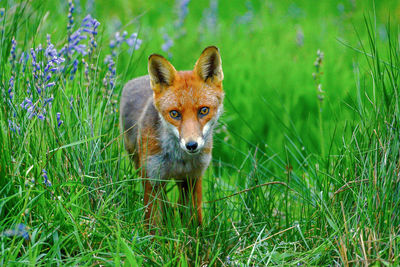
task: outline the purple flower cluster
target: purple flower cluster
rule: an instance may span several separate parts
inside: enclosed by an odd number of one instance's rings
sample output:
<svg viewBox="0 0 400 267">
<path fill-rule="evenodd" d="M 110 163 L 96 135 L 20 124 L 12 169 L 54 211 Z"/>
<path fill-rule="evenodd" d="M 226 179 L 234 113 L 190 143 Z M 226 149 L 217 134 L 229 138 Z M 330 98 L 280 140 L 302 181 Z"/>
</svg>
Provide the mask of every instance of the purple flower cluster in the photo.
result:
<svg viewBox="0 0 400 267">
<path fill-rule="evenodd" d="M 63 120 L 61 120 L 61 113 L 59 112 L 58 111 L 56 115 L 57 121 L 57 126 L 59 127 L 63 124 Z"/>
<path fill-rule="evenodd" d="M 8 125 L 10 129 L 12 132 L 20 134 L 20 128 L 18 124 L 13 121 L 9 120 L 8 121 Z"/>
<path fill-rule="evenodd" d="M 141 39 L 138 39 L 138 34 L 136 33 L 132 33 L 130 37 L 127 38 L 128 34 L 126 31 L 124 31 L 121 36 L 120 32 L 116 32 L 114 37 L 115 38 L 111 40 L 109 46 L 113 51 L 114 53 L 115 49 L 120 47 L 122 43 L 126 42 L 128 46 L 134 48 L 134 50 L 138 50 L 141 47 L 142 41 Z"/>
<path fill-rule="evenodd" d="M 59 83 L 68 79 L 73 80 L 78 73 L 78 69 L 84 67 L 86 81 L 90 81 L 90 70 L 94 69 L 92 56 L 97 46 L 96 37 L 98 34 L 99 22 L 89 14 L 83 19 L 80 25 L 75 21 L 74 16 L 75 8 L 73 0 L 68 0 L 68 22 L 67 24 L 68 36 L 66 43 L 59 51 L 51 41 L 51 36 L 47 35 L 46 45 L 39 44 L 35 47 L 29 50 L 18 53 L 16 39 L 12 38 L 9 59 L 11 65 L 12 63 L 11 73 L 7 89 L 8 91 L 9 105 L 18 105 L 17 113 L 21 112 L 22 117 L 30 119 L 38 118 L 40 120 L 45 120 L 51 113 L 52 104 L 54 100 L 53 91 Z M 121 35 L 118 31 L 110 43 L 111 53 L 105 59 L 107 71 L 103 81 L 108 89 L 115 88 L 117 49 L 124 43 L 131 48 L 130 51 L 138 50 L 141 46 L 142 42 L 137 33 L 133 33 L 129 35 L 125 30 Z M 9 128 L 14 132 L 20 131 L 20 126 L 11 120 L 9 122 Z M 56 114 L 57 123 L 57 127 L 63 125 L 62 114 L 58 111 Z M 26 88 L 26 94 L 16 94 L 15 87 Z M 22 71 L 17 76 L 15 66 L 20 66 Z M 47 172 L 43 169 L 43 175 L 47 185 Z M 72 95 L 69 104 L 72 110 L 74 100 Z M 4 15 L 4 9 L 0 9 L 0 15 Z M 21 130 L 26 128 L 21 126 Z"/>
<path fill-rule="evenodd" d="M 107 55 L 104 61 L 104 62 L 107 66 L 108 70 L 105 77 L 104 76 L 103 83 L 106 88 L 109 84 L 111 88 L 113 88 L 115 84 L 116 69 L 115 66 L 114 57 L 111 55 Z"/>
<path fill-rule="evenodd" d="M 68 43 L 61 50 L 59 54 L 71 57 L 75 52 L 84 56 L 88 54 L 92 54 L 94 50 L 97 46 L 97 44 L 94 37 L 98 34 L 97 29 L 100 23 L 89 14 L 83 19 L 81 27 L 76 30 L 76 31 L 69 35 L 68 39 Z M 87 45 L 81 43 L 82 40 L 86 40 L 89 35 L 90 41 L 90 45 L 87 49 Z M 71 31 L 73 24 L 69 25 Z M 70 9 L 70 12 L 73 12 L 73 9 Z M 72 19 L 72 14 L 71 17 Z M 72 21 L 73 23 L 73 18 Z"/>
<path fill-rule="evenodd" d="M 61 73 L 61 64 L 65 61 L 64 58 L 59 55 L 55 47 L 51 42 L 50 35 L 47 35 L 47 44 L 45 49 L 39 44 L 36 49 L 31 48 L 30 53 L 33 80 L 27 82 L 27 95 L 20 105 L 21 109 L 26 110 L 29 119 L 32 119 L 35 115 L 39 120 L 44 120 L 46 115 L 46 107 L 51 107 L 51 104 L 54 99 L 53 96 L 49 96 L 51 88 L 56 85 L 55 79 L 55 75 Z M 23 73 L 25 70 L 26 65 L 29 58 L 29 54 L 22 52 L 19 62 L 24 63 Z M 36 89 L 36 93 L 31 91 L 31 84 Z"/>
<path fill-rule="evenodd" d="M 14 89 L 14 76 L 11 76 L 10 80 L 9 81 L 9 87 L 8 92 L 10 100 L 12 100 L 14 94 L 12 90 Z"/>
<path fill-rule="evenodd" d="M 172 56 L 170 52 L 170 48 L 172 47 L 174 43 L 172 39 L 169 35 L 165 33 L 163 36 L 164 42 L 161 47 L 163 51 L 168 53 L 170 58 Z"/>
<path fill-rule="evenodd" d="M 115 80 L 116 72 L 115 62 L 117 57 L 117 53 L 116 50 L 121 47 L 122 44 L 125 43 L 134 50 L 138 50 L 141 46 L 142 40 L 138 38 L 138 33 L 132 33 L 128 38 L 128 34 L 125 30 L 121 36 L 120 32 L 116 32 L 114 38 L 111 40 L 109 45 L 111 49 L 111 55 L 107 55 L 104 62 L 107 66 L 107 71 L 106 75 L 103 80 L 104 86 L 110 85 L 111 88 L 113 88 L 115 84 Z"/>
<path fill-rule="evenodd" d="M 20 105 L 21 107 L 22 108 L 27 111 L 28 117 L 28 119 L 32 119 L 33 117 L 38 115 L 38 113 L 36 110 L 36 104 L 33 104 L 32 100 L 30 97 L 26 97 Z M 42 112 L 40 112 L 38 118 L 44 118 Z"/>
<path fill-rule="evenodd" d="M 79 62 L 76 58 L 73 62 L 73 67 L 70 74 L 71 74 L 70 76 L 70 80 L 73 80 L 75 76 L 76 72 L 78 68 L 78 64 Z"/>
<path fill-rule="evenodd" d="M 82 23 L 82 27 L 83 31 L 89 34 L 90 38 L 90 43 L 89 54 L 93 54 L 94 49 L 97 47 L 97 43 L 95 39 L 95 36 L 98 34 L 97 29 L 100 24 L 100 23 L 89 14 L 83 19 Z"/>
<path fill-rule="evenodd" d="M 25 73 L 26 66 L 29 59 L 29 55 L 31 55 L 27 52 L 22 52 L 18 63 L 21 65 L 22 63 L 22 72 Z"/>
<path fill-rule="evenodd" d="M 132 33 L 130 37 L 125 40 L 125 42 L 129 45 L 127 46 L 134 47 L 134 50 L 138 50 L 141 46 L 142 42 L 142 40 L 137 38 L 138 36 L 138 34 L 136 33 Z"/>
<path fill-rule="evenodd" d="M 98 34 L 97 29 L 100 24 L 100 23 L 89 14 L 83 19 L 82 23 L 82 27 L 83 31 L 91 34 L 95 36 Z"/>
<path fill-rule="evenodd" d="M 48 178 L 47 173 L 47 172 L 44 168 L 42 171 L 42 175 L 44 179 L 43 183 L 47 186 L 49 187 L 53 185 L 52 184 Z"/>
<path fill-rule="evenodd" d="M 64 46 L 64 47 L 60 52 L 61 55 L 67 55 L 71 56 L 75 52 L 80 54 L 85 55 L 87 54 L 86 49 L 86 45 L 84 44 L 80 44 L 81 41 L 87 38 L 87 36 L 82 34 L 82 29 L 78 28 L 80 29 L 77 30 L 69 36 L 68 40 L 68 44 Z"/>
<path fill-rule="evenodd" d="M 73 4 L 72 0 L 69 0 L 68 4 L 69 8 L 68 13 L 68 20 L 67 29 L 70 31 L 72 29 L 74 21 L 73 16 L 73 15 L 75 8 Z"/>
<path fill-rule="evenodd" d="M 10 63 L 13 64 L 15 63 L 16 57 L 16 46 L 17 44 L 14 36 L 12 39 L 12 44 L 10 54 Z"/>
<path fill-rule="evenodd" d="M 44 90 L 51 87 L 55 85 L 51 80 L 54 74 L 60 72 L 60 66 L 65 60 L 61 55 L 60 57 L 50 39 L 50 35 L 47 35 L 47 46 L 44 52 L 40 43 L 37 49 L 31 49 L 31 53 L 33 73 L 34 81 L 36 90 L 40 96 Z M 38 56 L 46 60 L 38 61 Z"/>
</svg>

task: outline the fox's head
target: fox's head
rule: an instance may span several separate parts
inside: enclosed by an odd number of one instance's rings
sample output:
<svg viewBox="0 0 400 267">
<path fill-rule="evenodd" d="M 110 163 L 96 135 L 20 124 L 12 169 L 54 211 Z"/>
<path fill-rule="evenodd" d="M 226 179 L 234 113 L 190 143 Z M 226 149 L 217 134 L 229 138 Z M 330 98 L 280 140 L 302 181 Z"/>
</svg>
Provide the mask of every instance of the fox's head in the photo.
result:
<svg viewBox="0 0 400 267">
<path fill-rule="evenodd" d="M 159 113 L 162 122 L 168 130 L 172 132 L 177 138 L 182 149 L 187 152 L 195 154 L 201 150 L 210 136 L 217 120 L 222 111 L 223 105 L 224 92 L 222 87 L 223 75 L 221 59 L 218 48 L 214 46 L 210 46 L 205 49 L 196 63 L 192 71 L 176 71 L 170 62 L 160 55 L 154 54 L 149 57 L 148 68 L 152 87 L 155 106 Z"/>
</svg>

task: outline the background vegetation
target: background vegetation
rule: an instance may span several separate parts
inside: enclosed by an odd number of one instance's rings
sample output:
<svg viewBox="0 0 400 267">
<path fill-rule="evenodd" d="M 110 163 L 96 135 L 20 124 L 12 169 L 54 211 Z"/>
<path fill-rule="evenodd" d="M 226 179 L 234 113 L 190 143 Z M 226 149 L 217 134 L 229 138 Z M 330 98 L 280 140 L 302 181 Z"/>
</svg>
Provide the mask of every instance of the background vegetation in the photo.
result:
<svg viewBox="0 0 400 267">
<path fill-rule="evenodd" d="M 400 60 L 399 29 L 400 3 L 396 1 L 248 1 L 230 0 L 192 1 L 64 1 L 1 1 L 0 8 L 0 265 L 18 264 L 142 265 L 234 265 L 370 265 L 398 265 L 400 252 L 400 167 L 399 82 Z M 204 184 L 204 224 L 200 229 L 180 220 L 174 203 L 168 211 L 165 225 L 153 237 L 144 227 L 141 183 L 124 150 L 118 126 L 118 101 L 124 82 L 147 73 L 147 55 L 157 52 L 167 56 L 177 69 L 191 69 L 204 47 L 217 44 L 222 55 L 226 96 L 225 111 L 215 138 L 213 162 L 206 175 Z M 176 203 L 176 190 L 172 181 L 168 186 L 170 202 Z"/>
</svg>

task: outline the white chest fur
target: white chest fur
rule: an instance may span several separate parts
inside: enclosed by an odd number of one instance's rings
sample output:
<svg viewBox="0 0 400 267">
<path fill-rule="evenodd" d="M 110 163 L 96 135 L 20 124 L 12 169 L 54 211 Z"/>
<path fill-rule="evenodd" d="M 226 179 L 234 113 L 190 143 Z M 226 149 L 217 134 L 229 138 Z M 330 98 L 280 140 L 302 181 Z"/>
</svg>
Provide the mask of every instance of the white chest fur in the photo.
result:
<svg viewBox="0 0 400 267">
<path fill-rule="evenodd" d="M 146 170 L 149 177 L 153 179 L 167 180 L 173 178 L 178 180 L 187 179 L 192 179 L 200 177 L 209 165 L 211 158 L 211 154 L 200 151 L 199 153 L 193 155 L 183 151 L 179 144 L 179 141 L 176 136 L 168 131 L 162 131 L 160 140 L 162 148 L 162 151 L 158 154 L 147 157 Z"/>
</svg>

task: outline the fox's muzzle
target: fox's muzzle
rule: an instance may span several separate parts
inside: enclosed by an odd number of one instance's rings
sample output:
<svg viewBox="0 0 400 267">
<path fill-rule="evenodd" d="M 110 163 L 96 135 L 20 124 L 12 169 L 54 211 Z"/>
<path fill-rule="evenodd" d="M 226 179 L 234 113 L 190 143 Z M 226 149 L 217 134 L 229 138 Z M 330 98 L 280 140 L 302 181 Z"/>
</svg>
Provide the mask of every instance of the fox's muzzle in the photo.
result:
<svg viewBox="0 0 400 267">
<path fill-rule="evenodd" d="M 199 152 L 203 147 L 204 145 L 204 138 L 202 134 L 201 127 L 202 126 L 198 123 L 197 119 L 193 118 L 193 119 L 186 120 L 186 121 L 182 123 L 180 131 L 180 142 L 181 148 L 187 152 L 187 153 L 191 154 Z"/>
<path fill-rule="evenodd" d="M 203 137 L 199 137 L 195 139 L 191 138 L 187 141 L 183 138 L 181 138 L 180 143 L 181 148 L 186 152 L 190 154 L 195 154 L 197 153 L 203 148 L 204 144 L 204 139 Z"/>
</svg>

